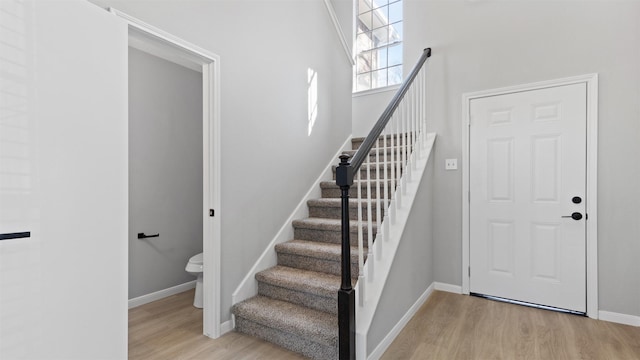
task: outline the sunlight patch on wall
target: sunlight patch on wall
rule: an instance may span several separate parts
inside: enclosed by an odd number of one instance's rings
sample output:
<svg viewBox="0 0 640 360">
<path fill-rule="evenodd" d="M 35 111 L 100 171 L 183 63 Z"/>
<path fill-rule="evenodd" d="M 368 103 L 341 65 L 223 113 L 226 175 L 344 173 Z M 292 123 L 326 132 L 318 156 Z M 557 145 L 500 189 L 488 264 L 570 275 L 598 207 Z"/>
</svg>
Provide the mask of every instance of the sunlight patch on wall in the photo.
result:
<svg viewBox="0 0 640 360">
<path fill-rule="evenodd" d="M 308 132 L 308 136 L 310 136 L 318 116 L 318 74 L 314 69 L 308 68 Z"/>
</svg>

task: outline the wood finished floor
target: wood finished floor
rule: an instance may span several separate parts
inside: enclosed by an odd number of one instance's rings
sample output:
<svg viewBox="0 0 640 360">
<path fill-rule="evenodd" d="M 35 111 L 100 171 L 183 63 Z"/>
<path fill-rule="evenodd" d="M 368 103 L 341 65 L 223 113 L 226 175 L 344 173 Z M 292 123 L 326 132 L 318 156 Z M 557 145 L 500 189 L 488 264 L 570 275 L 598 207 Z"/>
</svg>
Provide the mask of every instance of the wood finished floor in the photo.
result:
<svg viewBox="0 0 640 360">
<path fill-rule="evenodd" d="M 640 360 L 640 328 L 591 319 L 579 316 L 537 309 L 468 296 L 435 291 L 399 335 L 385 353 L 382 359 L 536 359 L 544 360 L 551 359 Z"/>
<path fill-rule="evenodd" d="M 195 290 L 191 290 L 147 304 L 129 310 L 129 360 L 198 360 L 202 359 L 229 360 L 280 359 L 284 360 L 305 359 L 299 355 L 259 339 L 234 332 L 228 333 L 217 339 L 211 339 L 202 335 L 202 309 L 193 308 L 192 304 Z"/>
<path fill-rule="evenodd" d="M 407 359 L 565 359 L 640 360 L 640 328 L 589 319 L 577 316 L 535 309 L 466 296 L 435 291 L 382 356 L 384 360 Z M 179 360 L 274 359 L 283 360 L 304 359 L 299 355 L 253 337 L 232 332 L 214 340 L 202 335 L 202 311 L 191 306 L 194 293 L 192 290 L 129 310 L 129 359 Z"/>
</svg>

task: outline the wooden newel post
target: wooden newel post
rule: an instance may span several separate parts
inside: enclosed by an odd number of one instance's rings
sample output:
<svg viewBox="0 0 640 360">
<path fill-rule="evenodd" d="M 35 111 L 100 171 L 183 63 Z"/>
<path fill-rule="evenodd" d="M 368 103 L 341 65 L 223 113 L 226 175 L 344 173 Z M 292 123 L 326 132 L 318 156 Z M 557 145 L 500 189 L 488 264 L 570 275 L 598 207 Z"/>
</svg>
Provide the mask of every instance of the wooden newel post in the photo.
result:
<svg viewBox="0 0 640 360">
<path fill-rule="evenodd" d="M 342 224 L 341 259 L 341 287 L 338 293 L 338 311 L 339 333 L 339 360 L 355 360 L 355 293 L 351 283 L 350 225 L 349 214 L 349 190 L 353 183 L 353 169 L 349 162 L 350 156 L 343 153 L 340 157 L 341 162 L 336 170 L 336 184 L 341 188 L 341 201 L 342 213 L 341 220 Z"/>
</svg>

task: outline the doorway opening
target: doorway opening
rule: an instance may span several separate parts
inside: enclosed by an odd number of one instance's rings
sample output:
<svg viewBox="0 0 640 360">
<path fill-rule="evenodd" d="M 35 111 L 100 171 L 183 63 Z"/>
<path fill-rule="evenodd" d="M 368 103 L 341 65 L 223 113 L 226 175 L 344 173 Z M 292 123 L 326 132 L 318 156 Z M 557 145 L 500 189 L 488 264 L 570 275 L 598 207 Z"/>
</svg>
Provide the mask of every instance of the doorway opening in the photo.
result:
<svg viewBox="0 0 640 360">
<path fill-rule="evenodd" d="M 199 73 L 201 85 L 201 105 L 201 126 L 197 131 L 201 133 L 202 165 L 200 169 L 202 176 L 202 197 L 201 210 L 198 214 L 201 218 L 202 230 L 203 278 L 202 290 L 203 298 L 203 335 L 213 338 L 221 336 L 220 311 L 220 227 L 220 150 L 219 75 L 219 60 L 218 56 L 141 21 L 111 7 L 110 12 L 126 21 L 129 26 L 129 46 L 137 52 L 146 53 Z M 180 270 L 184 272 L 185 261 Z M 171 147 L 171 142 L 162 146 Z M 153 232 L 153 228 L 147 231 Z"/>
</svg>

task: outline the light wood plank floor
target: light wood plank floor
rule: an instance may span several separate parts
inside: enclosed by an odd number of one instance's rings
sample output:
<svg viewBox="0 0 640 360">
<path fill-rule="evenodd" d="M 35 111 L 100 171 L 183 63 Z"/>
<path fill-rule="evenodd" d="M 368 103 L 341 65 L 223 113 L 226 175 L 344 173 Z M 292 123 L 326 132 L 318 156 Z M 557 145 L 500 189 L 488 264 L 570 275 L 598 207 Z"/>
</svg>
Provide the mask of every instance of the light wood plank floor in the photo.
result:
<svg viewBox="0 0 640 360">
<path fill-rule="evenodd" d="M 640 360 L 640 328 L 598 321 L 573 315 L 563 314 L 465 296 L 435 291 L 381 358 L 386 360 L 406 359 L 583 359 Z M 193 290 L 129 310 L 129 359 L 180 360 L 221 359 L 281 359 L 285 360 L 304 359 L 298 355 L 253 337 L 231 332 L 215 340 L 202 336 L 202 310 L 192 308 Z"/>
<path fill-rule="evenodd" d="M 545 360 L 554 359 L 640 360 L 640 328 L 601 321 L 579 316 L 537 309 L 468 296 L 435 291 L 383 355 L 382 359 L 537 359 Z"/>
<path fill-rule="evenodd" d="M 145 359 L 162 360 L 197 360 L 204 359 L 227 360 L 272 359 L 295 360 L 304 358 L 294 353 L 259 339 L 234 332 L 228 333 L 215 340 L 202 335 L 202 310 L 192 307 L 195 289 L 147 304 L 129 310 L 129 359 L 141 360 Z"/>
</svg>

